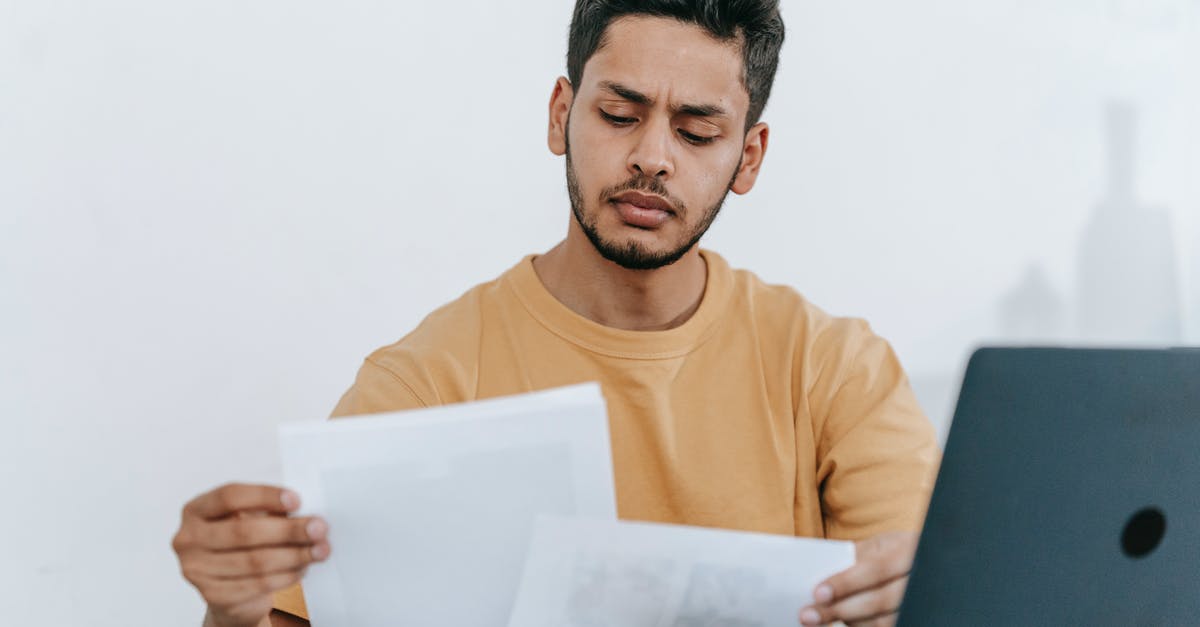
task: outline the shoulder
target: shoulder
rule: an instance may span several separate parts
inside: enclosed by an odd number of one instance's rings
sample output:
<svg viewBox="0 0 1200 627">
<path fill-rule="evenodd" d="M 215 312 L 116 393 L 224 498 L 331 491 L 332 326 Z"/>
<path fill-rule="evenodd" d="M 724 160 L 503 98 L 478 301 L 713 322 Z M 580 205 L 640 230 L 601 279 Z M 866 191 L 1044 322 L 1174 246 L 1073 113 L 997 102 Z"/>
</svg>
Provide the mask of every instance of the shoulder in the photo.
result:
<svg viewBox="0 0 1200 627">
<path fill-rule="evenodd" d="M 865 319 L 858 317 L 833 315 L 810 300 L 792 286 L 768 283 L 749 270 L 733 270 L 734 299 L 741 316 L 748 316 L 763 354 L 771 354 L 790 362 L 794 397 L 798 400 L 832 395 L 856 374 L 890 371 L 899 367 L 889 343 L 876 333 Z"/>
<path fill-rule="evenodd" d="M 477 345 L 478 337 L 483 325 L 483 308 L 489 292 L 496 288 L 496 281 L 475 286 L 456 299 L 439 307 L 430 313 L 411 331 L 395 342 L 378 348 L 367 357 L 368 361 L 389 369 L 402 370 L 408 367 L 411 359 L 418 358 L 424 361 L 468 358 Z"/>
<path fill-rule="evenodd" d="M 734 299 L 750 310 L 756 324 L 780 330 L 789 330 L 795 334 L 793 346 L 800 347 L 825 355 L 853 349 L 868 339 L 876 336 L 868 323 L 863 318 L 832 315 L 791 286 L 768 283 L 749 270 L 733 270 Z"/>
<path fill-rule="evenodd" d="M 410 332 L 394 343 L 378 348 L 366 357 L 360 381 L 364 372 L 373 371 L 377 380 L 393 379 L 403 384 L 422 405 L 428 406 L 473 400 L 476 394 L 480 346 L 487 320 L 496 318 L 498 310 L 507 307 L 512 297 L 506 294 L 505 273 L 496 279 L 474 286 L 456 299 L 439 307 L 430 313 Z"/>
</svg>

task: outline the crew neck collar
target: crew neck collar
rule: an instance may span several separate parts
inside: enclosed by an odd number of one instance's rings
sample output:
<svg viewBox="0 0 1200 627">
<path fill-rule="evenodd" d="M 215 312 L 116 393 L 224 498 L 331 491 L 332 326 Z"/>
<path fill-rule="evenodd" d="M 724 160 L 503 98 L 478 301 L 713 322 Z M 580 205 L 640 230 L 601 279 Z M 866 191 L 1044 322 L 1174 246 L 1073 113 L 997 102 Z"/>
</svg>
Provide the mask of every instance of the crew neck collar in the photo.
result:
<svg viewBox="0 0 1200 627">
<path fill-rule="evenodd" d="M 534 255 L 527 256 L 506 275 L 507 282 L 531 316 L 553 333 L 589 351 L 609 356 L 633 359 L 667 359 L 684 355 L 693 350 L 711 335 L 725 312 L 732 294 L 732 272 L 725 260 L 714 252 L 701 249 L 699 253 L 705 261 L 707 270 L 705 290 L 698 307 L 689 319 L 677 327 L 659 331 L 634 331 L 605 326 L 576 313 L 558 300 L 549 292 L 538 276 L 533 266 Z"/>
</svg>

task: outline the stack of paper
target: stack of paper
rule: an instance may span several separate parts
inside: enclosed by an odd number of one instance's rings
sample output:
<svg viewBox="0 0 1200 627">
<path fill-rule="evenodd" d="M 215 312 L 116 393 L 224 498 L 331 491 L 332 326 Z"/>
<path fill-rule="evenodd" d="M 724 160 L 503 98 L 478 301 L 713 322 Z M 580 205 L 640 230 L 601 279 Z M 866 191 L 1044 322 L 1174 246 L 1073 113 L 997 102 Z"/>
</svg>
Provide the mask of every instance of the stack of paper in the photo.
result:
<svg viewBox="0 0 1200 627">
<path fill-rule="evenodd" d="M 854 564 L 853 543 L 670 525 L 543 517 L 538 520 L 519 595 L 508 627 L 797 627 L 799 610 L 812 602 L 812 590 L 827 577 Z"/>
<path fill-rule="evenodd" d="M 310 568 L 304 584 L 309 613 L 315 627 L 370 627 L 381 625 L 424 627 L 792 627 L 818 581 L 853 563 L 852 544 L 668 525 L 617 522 L 607 417 L 599 386 L 591 384 L 453 406 L 280 427 L 285 484 L 301 493 L 304 515 L 318 514 L 330 521 L 331 558 Z"/>
<path fill-rule="evenodd" d="M 612 520 L 616 518 L 607 418 L 599 386 L 591 384 L 521 396 L 391 414 L 280 427 L 284 483 L 301 494 L 304 515 L 319 514 L 330 523 L 331 559 L 311 567 L 303 583 L 311 619 L 317 627 L 451 626 L 501 627 L 507 623 L 537 514 L 580 515 Z"/>
</svg>

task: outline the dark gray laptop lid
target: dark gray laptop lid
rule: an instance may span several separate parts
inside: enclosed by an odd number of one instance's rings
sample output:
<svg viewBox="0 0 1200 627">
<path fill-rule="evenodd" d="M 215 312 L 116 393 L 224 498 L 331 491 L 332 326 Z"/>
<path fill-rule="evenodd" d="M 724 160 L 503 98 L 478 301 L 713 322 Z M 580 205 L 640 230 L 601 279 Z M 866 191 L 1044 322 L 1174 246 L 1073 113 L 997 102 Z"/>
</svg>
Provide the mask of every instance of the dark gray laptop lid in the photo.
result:
<svg viewBox="0 0 1200 627">
<path fill-rule="evenodd" d="M 1200 625 L 1200 350 L 1157 350 L 981 349 L 970 359 L 899 619 L 900 625 Z"/>
</svg>

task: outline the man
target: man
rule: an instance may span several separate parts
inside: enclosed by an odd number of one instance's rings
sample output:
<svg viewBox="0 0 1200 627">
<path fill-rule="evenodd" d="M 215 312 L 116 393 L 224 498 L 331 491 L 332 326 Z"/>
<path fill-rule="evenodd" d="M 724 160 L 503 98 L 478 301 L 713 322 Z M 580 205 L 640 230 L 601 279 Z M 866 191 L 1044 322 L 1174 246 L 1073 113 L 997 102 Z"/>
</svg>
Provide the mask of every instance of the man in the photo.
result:
<svg viewBox="0 0 1200 627">
<path fill-rule="evenodd" d="M 564 155 L 572 214 L 566 239 L 544 255 L 527 257 L 510 270 L 431 314 L 407 337 L 370 355 L 334 412 L 335 417 L 436 405 L 598 380 L 608 400 L 619 516 L 623 518 L 857 540 L 857 564 L 813 590 L 817 605 L 798 609 L 802 624 L 890 625 L 902 595 L 938 456 L 934 437 L 889 346 L 860 321 L 830 317 L 789 288 L 765 285 L 749 272 L 731 270 L 722 257 L 696 247 L 730 190 L 743 195 L 754 186 L 768 146 L 769 128 L 759 120 L 770 93 L 784 32 L 776 0 L 577 0 L 570 32 L 567 78 L 558 78 L 550 100 L 548 139 L 552 153 Z M 208 602 L 207 626 L 302 625 L 303 606 L 296 585 L 308 564 L 330 555 L 324 521 L 287 516 L 298 506 L 298 495 L 275 487 L 230 485 L 201 496 L 186 505 L 175 545 L 184 573 Z"/>
</svg>

